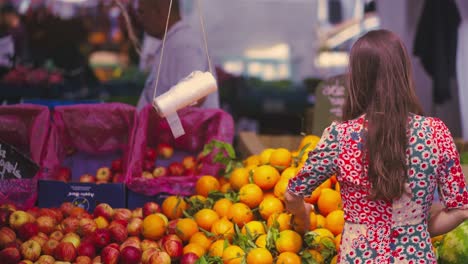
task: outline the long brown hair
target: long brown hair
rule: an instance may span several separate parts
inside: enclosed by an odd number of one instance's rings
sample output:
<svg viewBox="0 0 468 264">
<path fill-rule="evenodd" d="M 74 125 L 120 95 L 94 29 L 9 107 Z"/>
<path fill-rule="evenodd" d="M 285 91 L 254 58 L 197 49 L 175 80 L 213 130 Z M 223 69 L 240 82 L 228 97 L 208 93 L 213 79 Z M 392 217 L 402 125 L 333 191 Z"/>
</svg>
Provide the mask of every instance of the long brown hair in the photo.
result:
<svg viewBox="0 0 468 264">
<path fill-rule="evenodd" d="M 343 120 L 352 120 L 365 113 L 367 124 L 367 134 L 365 138 L 365 158 L 369 161 L 368 176 L 372 187 L 370 195 L 370 199 L 383 199 L 389 201 L 402 196 L 407 178 L 406 148 L 408 143 L 407 134 L 408 117 L 410 113 L 423 114 L 415 92 L 410 59 L 403 43 L 397 35 L 387 30 L 377 30 L 369 32 L 363 36 L 353 45 L 350 56 L 348 83 L 348 91 L 343 109 Z"/>
</svg>

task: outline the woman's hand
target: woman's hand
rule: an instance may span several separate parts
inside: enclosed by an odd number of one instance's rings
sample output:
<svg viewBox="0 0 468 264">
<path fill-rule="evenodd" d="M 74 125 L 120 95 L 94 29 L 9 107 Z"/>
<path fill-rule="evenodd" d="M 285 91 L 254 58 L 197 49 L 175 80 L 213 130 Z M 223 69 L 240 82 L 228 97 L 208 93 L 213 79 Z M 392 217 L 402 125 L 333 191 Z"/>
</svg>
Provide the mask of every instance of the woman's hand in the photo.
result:
<svg viewBox="0 0 468 264">
<path fill-rule="evenodd" d="M 295 230 L 300 233 L 303 234 L 309 231 L 310 223 L 310 214 L 313 209 L 313 205 L 306 203 L 303 198 L 292 193 L 288 191 L 285 194 L 285 205 L 287 210 L 292 214 L 294 218 Z"/>
</svg>

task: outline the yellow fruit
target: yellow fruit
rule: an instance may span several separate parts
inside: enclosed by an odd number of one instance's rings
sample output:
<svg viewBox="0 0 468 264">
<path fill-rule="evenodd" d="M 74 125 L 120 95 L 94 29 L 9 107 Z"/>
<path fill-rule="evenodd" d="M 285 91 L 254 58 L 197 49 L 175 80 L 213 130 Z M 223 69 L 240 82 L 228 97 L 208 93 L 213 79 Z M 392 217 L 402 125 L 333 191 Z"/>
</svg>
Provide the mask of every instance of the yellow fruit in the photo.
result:
<svg viewBox="0 0 468 264">
<path fill-rule="evenodd" d="M 326 216 L 327 215 L 331 212 L 338 209 L 341 209 L 342 205 L 342 202 L 340 193 L 332 189 L 328 188 L 322 188 L 322 190 L 318 199 L 317 203 L 318 209 L 322 215 Z"/>
<path fill-rule="evenodd" d="M 291 229 L 291 221 L 292 217 L 291 214 L 283 212 L 281 213 L 275 213 L 271 215 L 270 216 L 267 221 L 267 226 L 270 227 L 274 225 L 276 220 L 277 222 L 279 231 L 288 230 L 286 229 Z"/>
<path fill-rule="evenodd" d="M 289 167 L 282 171 L 280 178 L 280 180 L 288 180 L 296 176 L 297 172 L 298 172 L 298 168 L 296 167 Z"/>
<path fill-rule="evenodd" d="M 342 233 L 344 226 L 345 221 L 344 218 L 344 211 L 342 210 L 335 210 L 331 212 L 326 216 L 326 221 L 325 228 L 326 228 L 332 232 L 335 236 Z"/>
<path fill-rule="evenodd" d="M 233 203 L 232 202 L 232 201 L 226 198 L 223 198 L 219 200 L 215 202 L 215 203 L 213 206 L 213 210 L 221 217 L 227 216 L 229 210 Z"/>
<path fill-rule="evenodd" d="M 286 191 L 288 186 L 289 180 L 279 180 L 276 184 L 274 188 L 274 193 L 277 198 L 284 201 L 284 195 Z"/>
<path fill-rule="evenodd" d="M 338 252 L 340 247 L 342 234 L 338 234 L 335 238 L 334 240 L 336 249 Z"/>
<path fill-rule="evenodd" d="M 265 149 L 261 152 L 259 157 L 260 159 L 261 164 L 264 165 L 269 163 L 271 155 L 274 150 L 273 148 L 268 148 L 266 149 Z"/>
<path fill-rule="evenodd" d="M 228 182 L 223 184 L 222 183 L 220 190 L 222 193 L 226 193 L 233 190 L 230 183 Z"/>
<path fill-rule="evenodd" d="M 330 239 L 334 242 L 335 237 L 331 231 L 325 228 L 318 228 L 312 231 L 317 235 L 314 238 L 314 244 L 319 245 L 319 249 L 321 246 L 321 241 L 325 239 Z"/>
<path fill-rule="evenodd" d="M 315 212 L 311 212 L 310 215 L 309 230 L 313 230 L 317 228 L 317 214 L 316 216 Z"/>
<path fill-rule="evenodd" d="M 195 212 L 194 218 L 199 227 L 200 227 L 207 231 L 211 230 L 213 223 L 219 219 L 219 215 L 213 210 L 211 209 L 206 208 L 202 209 L 196 213 Z"/>
<path fill-rule="evenodd" d="M 198 232 L 194 234 L 190 237 L 189 243 L 192 243 L 200 245 L 206 250 L 208 250 L 210 247 L 213 241 L 213 239 L 206 236 L 204 232 Z"/>
<path fill-rule="evenodd" d="M 199 230 L 196 221 L 190 218 L 182 218 L 177 221 L 176 226 L 176 234 L 185 242 L 189 241 L 192 235 L 198 232 Z"/>
<path fill-rule="evenodd" d="M 319 137 L 315 135 L 307 135 L 302 139 L 298 148 L 298 152 L 299 151 L 305 147 L 305 145 L 310 144 L 306 147 L 309 149 L 314 149 L 319 141 L 320 141 L 320 137 Z"/>
<path fill-rule="evenodd" d="M 182 197 L 177 196 L 173 195 L 175 196 L 170 196 L 165 199 L 162 204 L 162 210 L 163 214 L 167 216 L 170 220 L 176 219 L 181 217 L 183 213 L 183 211 L 187 209 L 187 204 Z"/>
<path fill-rule="evenodd" d="M 324 263 L 324 258 L 319 251 L 312 249 L 311 249 L 306 250 L 310 253 L 313 259 L 314 260 L 315 260 L 317 264 L 321 264 Z"/>
<path fill-rule="evenodd" d="M 234 234 L 234 224 L 225 217 L 223 217 L 213 223 L 211 230 L 211 232 L 215 235 L 217 239 L 232 239 L 232 238 Z"/>
<path fill-rule="evenodd" d="M 195 186 L 196 194 L 201 195 L 205 197 L 207 197 L 210 192 L 215 191 L 219 191 L 220 189 L 220 184 L 217 178 L 213 176 L 209 175 L 204 175 L 198 179 Z"/>
<path fill-rule="evenodd" d="M 166 222 L 159 215 L 155 214 L 151 214 L 144 218 L 142 225 L 142 230 L 141 232 L 143 237 L 147 239 L 156 240 L 160 239 L 165 233 L 166 229 Z"/>
<path fill-rule="evenodd" d="M 277 249 L 279 253 L 286 252 L 290 252 L 297 253 L 301 250 L 302 246 L 302 238 L 300 234 L 292 230 L 285 230 L 280 232 L 279 238 L 278 238 L 275 243 Z"/>
<path fill-rule="evenodd" d="M 269 198 L 264 198 L 264 199 L 260 204 L 258 208 L 261 215 L 264 220 L 268 220 L 268 219 L 272 214 L 276 213 L 280 213 L 284 211 L 284 206 L 281 200 L 275 197 L 267 197 Z"/>
<path fill-rule="evenodd" d="M 336 255 L 331 259 L 330 264 L 337 264 L 338 256 L 339 255 Z"/>
<path fill-rule="evenodd" d="M 225 247 L 229 246 L 230 244 L 228 240 L 220 239 L 221 240 L 217 240 L 213 243 L 211 245 L 209 249 L 209 255 L 212 256 L 217 256 L 222 257 L 223 252 Z"/>
<path fill-rule="evenodd" d="M 326 224 L 326 219 L 323 215 L 319 214 L 316 214 L 316 228 L 325 228 Z"/>
<path fill-rule="evenodd" d="M 243 226 L 241 231 L 243 234 L 247 234 L 247 230 L 248 230 L 250 234 L 255 235 L 265 234 L 266 233 L 265 228 L 263 223 L 259 221 L 250 221 Z"/>
<path fill-rule="evenodd" d="M 196 194 L 196 195 L 189 196 L 191 197 L 189 199 L 192 201 L 197 201 L 202 202 L 206 201 L 207 198 L 203 196 L 199 195 Z"/>
<path fill-rule="evenodd" d="M 247 264 L 272 264 L 273 262 L 273 257 L 271 253 L 265 248 L 253 248 L 247 255 Z"/>
<path fill-rule="evenodd" d="M 223 261 L 224 264 L 240 264 L 245 254 L 245 252 L 239 246 L 233 245 L 231 245 L 224 249 L 222 257 Z"/>
<path fill-rule="evenodd" d="M 262 248 L 266 248 L 267 236 L 267 234 L 263 234 L 261 235 L 256 239 L 255 243 L 257 246 Z"/>
<path fill-rule="evenodd" d="M 254 184 L 247 184 L 243 186 L 242 186 L 239 191 L 239 201 L 247 205 L 251 208 L 254 208 L 258 206 L 263 199 L 263 192 L 261 188 L 258 185 Z"/>
<path fill-rule="evenodd" d="M 273 188 L 278 181 L 280 177 L 280 175 L 277 169 L 270 165 L 263 165 L 257 168 L 256 168 L 253 174 L 253 179 L 254 183 L 258 185 L 262 190 L 269 190 Z"/>
<path fill-rule="evenodd" d="M 248 158 L 244 160 L 244 164 L 247 168 L 247 166 L 253 165 L 257 166 L 261 164 L 261 161 L 259 156 L 257 155 L 250 155 L 252 156 L 246 157 Z"/>
<path fill-rule="evenodd" d="M 246 223 L 252 221 L 254 217 L 252 210 L 245 204 L 240 202 L 232 205 L 230 208 L 227 216 L 229 220 L 241 227 Z"/>
<path fill-rule="evenodd" d="M 292 155 L 290 151 L 284 148 L 278 148 L 273 151 L 270 156 L 269 163 L 272 166 L 282 171 L 283 170 L 291 165 L 292 159 Z"/>
<path fill-rule="evenodd" d="M 244 168 L 237 168 L 233 170 L 230 176 L 229 183 L 231 184 L 231 188 L 237 191 L 239 191 L 241 187 L 249 183 L 249 178 L 250 174 L 248 169 Z"/>
<path fill-rule="evenodd" d="M 204 249 L 201 245 L 193 243 L 188 243 L 183 249 L 183 254 L 191 253 L 195 253 L 198 257 L 202 257 L 206 252 L 205 247 Z"/>
<path fill-rule="evenodd" d="M 300 256 L 295 253 L 291 252 L 284 252 L 280 254 L 277 259 L 276 264 L 301 264 L 301 260 Z"/>
</svg>

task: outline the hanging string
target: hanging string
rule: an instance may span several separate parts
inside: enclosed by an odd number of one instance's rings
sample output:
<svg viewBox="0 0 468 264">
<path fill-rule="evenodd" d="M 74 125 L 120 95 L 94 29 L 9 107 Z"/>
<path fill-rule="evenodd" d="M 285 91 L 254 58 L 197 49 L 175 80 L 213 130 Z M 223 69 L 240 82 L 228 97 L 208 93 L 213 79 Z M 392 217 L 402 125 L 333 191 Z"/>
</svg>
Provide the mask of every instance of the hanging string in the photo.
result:
<svg viewBox="0 0 468 264">
<path fill-rule="evenodd" d="M 208 62 L 209 68 L 209 70 L 214 76 L 215 72 L 213 70 L 213 68 L 211 60 L 209 54 L 207 36 L 205 26 L 205 24 L 201 0 L 197 0 L 197 7 L 199 15 L 202 32 L 205 46 L 205 50 Z"/>
<path fill-rule="evenodd" d="M 170 0 L 169 9 L 167 18 L 166 23 L 165 30 L 162 42 L 161 53 L 160 60 L 157 71 L 156 81 L 155 81 L 153 97 L 154 99 L 156 96 L 157 86 L 158 86 L 161 68 L 161 67 L 163 60 L 165 44 L 167 36 L 168 29 L 170 17 L 171 16 L 173 0 Z"/>
</svg>

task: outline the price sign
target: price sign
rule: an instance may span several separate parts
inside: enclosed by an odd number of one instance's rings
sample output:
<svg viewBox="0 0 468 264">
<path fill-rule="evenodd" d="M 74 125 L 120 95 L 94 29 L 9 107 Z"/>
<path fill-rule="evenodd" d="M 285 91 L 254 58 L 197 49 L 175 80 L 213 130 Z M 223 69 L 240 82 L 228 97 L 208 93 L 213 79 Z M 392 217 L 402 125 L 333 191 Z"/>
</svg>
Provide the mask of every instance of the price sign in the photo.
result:
<svg viewBox="0 0 468 264">
<path fill-rule="evenodd" d="M 17 149 L 1 140 L 0 141 L 0 180 L 9 179 L 14 179 L 33 178 L 39 170 L 39 166 L 29 158 L 17 150 Z"/>
</svg>

